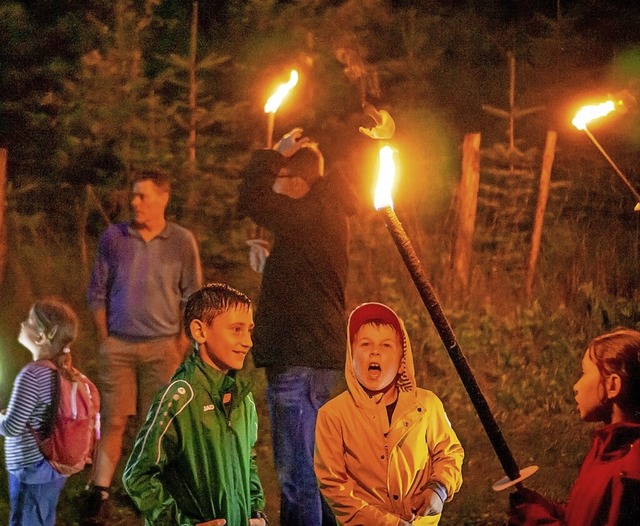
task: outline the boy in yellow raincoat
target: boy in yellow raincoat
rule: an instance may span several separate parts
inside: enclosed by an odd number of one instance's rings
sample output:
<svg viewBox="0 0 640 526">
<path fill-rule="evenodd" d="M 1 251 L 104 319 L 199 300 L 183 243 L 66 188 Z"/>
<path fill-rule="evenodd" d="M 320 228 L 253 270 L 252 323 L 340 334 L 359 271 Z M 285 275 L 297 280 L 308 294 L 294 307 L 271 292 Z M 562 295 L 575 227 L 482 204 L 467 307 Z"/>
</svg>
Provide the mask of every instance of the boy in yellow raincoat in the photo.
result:
<svg viewBox="0 0 640 526">
<path fill-rule="evenodd" d="M 439 399 L 433 392 L 416 387 L 414 366 L 410 342 L 402 321 L 393 310 L 381 303 L 365 303 L 356 308 L 349 317 L 345 375 L 348 389 L 322 407 L 319 412 L 316 427 L 315 471 L 321 491 L 341 524 L 352 526 L 405 526 L 409 524 L 424 526 L 438 524 L 444 503 L 452 499 L 462 484 L 461 468 L 464 452 Z"/>
</svg>

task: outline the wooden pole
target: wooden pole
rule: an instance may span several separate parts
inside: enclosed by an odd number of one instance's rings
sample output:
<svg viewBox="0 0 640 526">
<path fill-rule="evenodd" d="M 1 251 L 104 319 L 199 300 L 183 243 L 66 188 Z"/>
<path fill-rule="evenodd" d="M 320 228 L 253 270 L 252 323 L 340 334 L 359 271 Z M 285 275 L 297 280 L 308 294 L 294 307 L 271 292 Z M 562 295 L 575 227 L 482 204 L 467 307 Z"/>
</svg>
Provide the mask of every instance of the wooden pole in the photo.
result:
<svg viewBox="0 0 640 526">
<path fill-rule="evenodd" d="M 583 130 L 593 143 L 598 149 L 609 163 L 617 174 L 633 194 L 636 200 L 640 205 L 640 194 L 634 187 L 631 183 L 618 167 L 612 159 L 588 129 L 586 125 Z"/>
<path fill-rule="evenodd" d="M 5 270 L 6 268 L 7 244 L 7 233 L 5 217 L 7 176 L 7 150 L 3 148 L 0 148 L 0 289 L 4 281 Z"/>
<path fill-rule="evenodd" d="M 552 167 L 554 160 L 557 135 L 555 131 L 549 130 L 547 134 L 542 166 L 539 191 L 532 236 L 530 256 L 528 263 L 525 288 L 526 292 L 526 300 L 529 304 L 531 299 L 533 283 L 540 246 L 543 223 L 549 192 L 551 173 Z"/>
<path fill-rule="evenodd" d="M 273 137 L 275 118 L 275 112 L 271 112 L 267 113 L 268 121 L 266 141 L 266 148 L 271 149 L 273 145 Z"/>
<path fill-rule="evenodd" d="M 471 263 L 473 235 L 474 234 L 477 208 L 477 201 L 479 185 L 480 159 L 480 151 L 481 133 L 465 134 L 463 145 L 462 174 L 459 193 L 458 208 L 458 225 L 454 256 L 454 289 L 464 292 L 468 291 Z"/>
<path fill-rule="evenodd" d="M 436 296 L 433 288 L 427 277 L 410 240 L 395 213 L 389 205 L 379 210 L 397 248 L 443 343 L 467 392 L 506 475 L 520 490 L 523 486 L 520 481 L 524 476 L 514 458 L 512 453 L 464 355 L 448 320 Z"/>
</svg>

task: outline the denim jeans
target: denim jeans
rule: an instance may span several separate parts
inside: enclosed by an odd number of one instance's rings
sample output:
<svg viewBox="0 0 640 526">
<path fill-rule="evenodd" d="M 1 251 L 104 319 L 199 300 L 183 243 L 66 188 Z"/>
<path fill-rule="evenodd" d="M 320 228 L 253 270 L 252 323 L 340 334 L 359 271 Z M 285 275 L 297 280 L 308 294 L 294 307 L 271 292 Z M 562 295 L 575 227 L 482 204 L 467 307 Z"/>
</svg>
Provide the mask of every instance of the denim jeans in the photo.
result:
<svg viewBox="0 0 640 526">
<path fill-rule="evenodd" d="M 271 426 L 275 465 L 277 470 L 281 492 L 281 526 L 330 526 L 336 524 L 333 514 L 319 492 L 313 465 L 315 438 L 315 427 L 318 409 L 329 400 L 332 390 L 343 372 L 337 370 L 319 369 L 304 367 L 290 367 L 278 372 L 268 371 L 267 396 Z"/>
<path fill-rule="evenodd" d="M 10 526 L 55 526 L 56 510 L 60 494 L 68 478 L 53 469 L 46 459 L 35 463 L 18 470 L 9 472 Z"/>
</svg>

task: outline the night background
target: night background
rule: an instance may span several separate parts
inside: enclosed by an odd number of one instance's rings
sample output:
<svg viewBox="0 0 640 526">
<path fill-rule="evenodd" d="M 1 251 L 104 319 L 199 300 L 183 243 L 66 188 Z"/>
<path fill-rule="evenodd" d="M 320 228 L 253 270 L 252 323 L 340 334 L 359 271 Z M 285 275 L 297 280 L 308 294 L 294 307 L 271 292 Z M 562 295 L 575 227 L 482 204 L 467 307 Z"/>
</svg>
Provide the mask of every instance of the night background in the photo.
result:
<svg viewBox="0 0 640 526">
<path fill-rule="evenodd" d="M 169 216 L 193 231 L 199 243 L 206 280 L 224 281 L 257 299 L 261 276 L 249 269 L 247 244 L 253 225 L 235 212 L 239 175 L 252 150 L 266 146 L 267 120 L 263 107 L 268 97 L 295 67 L 301 78 L 275 115 L 274 140 L 297 125 L 321 145 L 329 169 L 345 170 L 361 197 L 360 212 L 351 222 L 351 271 L 347 292 L 348 310 L 364 301 L 386 301 L 403 317 L 413 343 L 419 384 L 439 395 L 466 451 L 463 489 L 444 509 L 442 526 L 505 524 L 509 492 L 493 493 L 490 485 L 504 475 L 464 389 L 372 201 L 376 155 L 380 144 L 357 131 L 374 123 L 361 109 L 365 102 L 390 112 L 398 128 L 392 142 L 400 165 L 393 203 L 520 467 L 537 464 L 541 470 L 525 484 L 557 500 L 565 500 L 587 448 L 594 427 L 579 421 L 572 392 L 586 343 L 595 336 L 620 325 L 640 329 L 640 212 L 633 212 L 637 199 L 585 133 L 570 124 L 579 108 L 611 98 L 622 102 L 613 113 L 589 124 L 589 130 L 633 186 L 640 189 L 640 10 L 626 1 L 290 0 L 150 0 L 0 1 L 0 146 L 7 156 L 0 224 L 0 408 L 6 407 L 13 379 L 31 355 L 16 342 L 20 324 L 34 299 L 55 294 L 71 304 L 82 318 L 81 334 L 73 348 L 76 367 L 96 378 L 97 343 L 84 296 L 98 237 L 109 223 L 129 219 L 129 179 L 134 168 L 160 167 L 175 176 Z M 464 136 L 481 133 L 480 184 L 468 284 L 461 288 L 453 271 L 459 216 L 459 191 Z M 245 374 L 253 376 L 261 426 L 258 453 L 271 524 L 278 524 L 278 490 L 272 459 L 262 371 L 248 361 Z M 547 132 L 558 134 L 532 295 L 523 293 Z M 69 479 L 57 511 L 60 525 L 77 525 L 76 498 L 88 477 L 88 470 Z M 116 487 L 114 525 L 141 524 L 120 489 Z M 0 525 L 8 522 L 6 475 L 0 468 Z M 510 110 L 510 64 L 514 64 L 513 106 Z M 515 116 L 513 134 L 509 136 L 509 112 Z"/>
</svg>

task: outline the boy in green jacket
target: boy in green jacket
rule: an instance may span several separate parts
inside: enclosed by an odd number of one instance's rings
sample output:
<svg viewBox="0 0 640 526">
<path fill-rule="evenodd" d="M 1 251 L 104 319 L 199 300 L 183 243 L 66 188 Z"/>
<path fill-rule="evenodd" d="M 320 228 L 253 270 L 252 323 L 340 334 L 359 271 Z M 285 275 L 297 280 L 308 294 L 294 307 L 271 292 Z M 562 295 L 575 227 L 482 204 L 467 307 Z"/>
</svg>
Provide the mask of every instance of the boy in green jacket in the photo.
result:
<svg viewBox="0 0 640 526">
<path fill-rule="evenodd" d="M 252 344 L 253 315 L 250 298 L 225 284 L 213 283 L 204 286 L 189 297 L 184 314 L 184 330 L 196 349 L 176 371 L 168 386 L 158 392 L 137 438 L 124 472 L 123 481 L 126 490 L 144 515 L 148 524 L 255 526 L 266 526 L 264 492 L 257 472 L 254 448 L 257 438 L 257 413 L 253 397 L 246 382 L 235 376 L 236 371 L 241 369 Z"/>
</svg>

